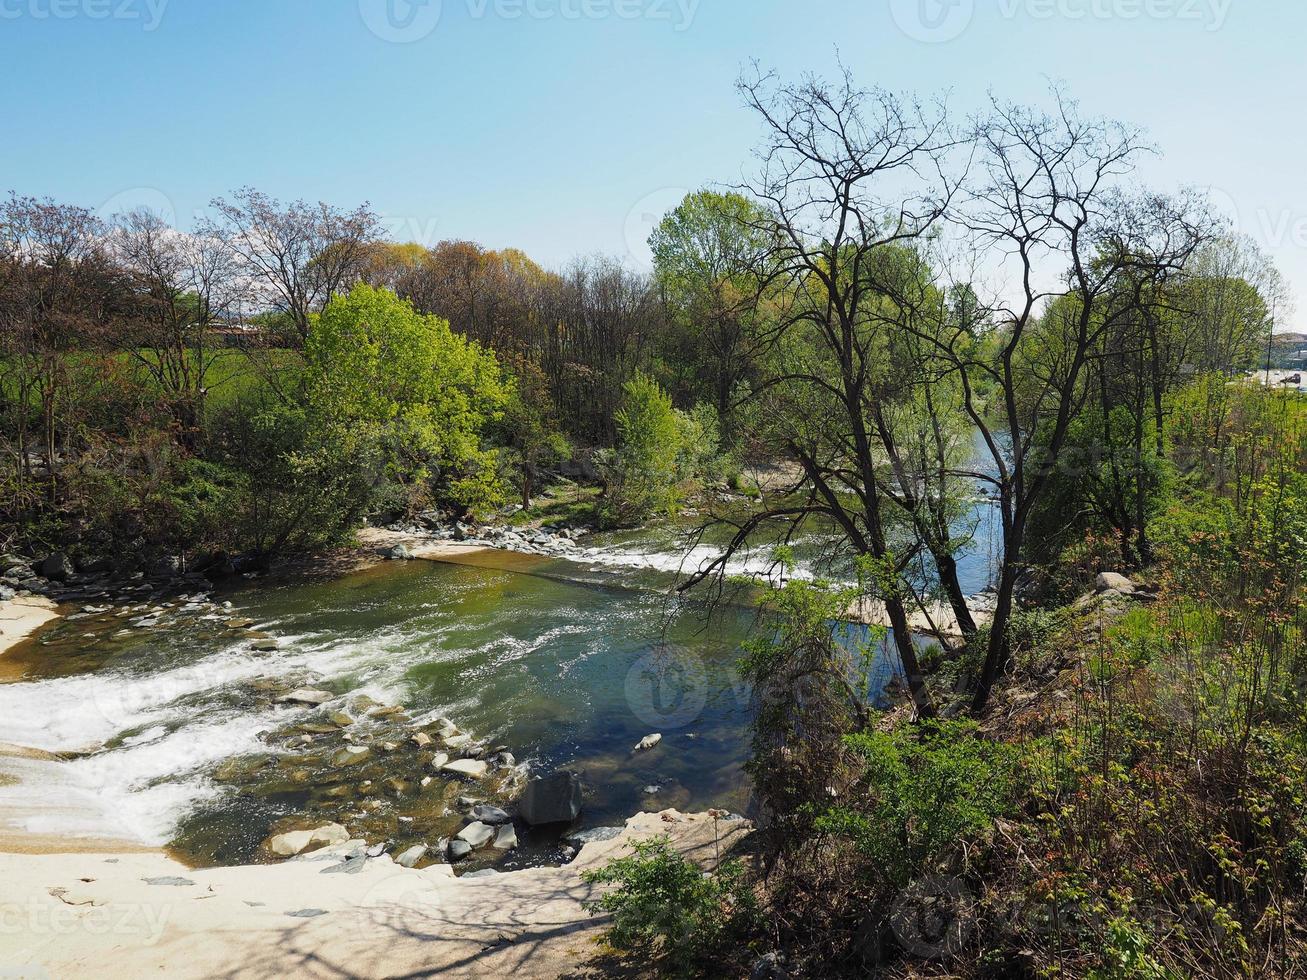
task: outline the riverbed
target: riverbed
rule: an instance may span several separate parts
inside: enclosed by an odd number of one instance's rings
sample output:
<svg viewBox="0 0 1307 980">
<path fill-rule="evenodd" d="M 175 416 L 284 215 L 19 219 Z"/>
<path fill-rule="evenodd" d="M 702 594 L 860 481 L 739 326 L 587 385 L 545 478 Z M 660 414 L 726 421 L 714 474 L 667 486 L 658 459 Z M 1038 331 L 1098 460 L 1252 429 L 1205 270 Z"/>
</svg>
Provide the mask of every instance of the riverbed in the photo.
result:
<svg viewBox="0 0 1307 980">
<path fill-rule="evenodd" d="M 0 741 L 58 754 L 61 759 L 9 759 L 0 788 L 0 813 L 17 814 L 18 830 L 47 839 L 108 837 L 147 846 L 166 846 L 192 866 L 210 866 L 268 860 L 260 845 L 270 834 L 305 822 L 342 821 L 353 834 L 397 848 L 450 835 L 462 825 L 465 795 L 507 804 L 528 774 L 567 767 L 581 773 L 589 787 L 579 828 L 620 825 L 632 813 L 664 809 L 750 811 L 745 771 L 752 694 L 735 667 L 745 644 L 761 629 L 750 605 L 677 597 L 668 587 L 713 551 L 707 542 L 690 552 L 676 528 L 594 537 L 570 559 L 481 551 L 454 561 L 388 561 L 335 579 L 272 584 L 258 581 L 209 597 L 229 608 L 175 598 L 149 628 L 125 628 L 122 611 L 93 606 L 57 621 L 6 654 L 0 690 Z M 406 736 L 448 718 L 494 753 L 508 752 L 512 762 L 491 785 L 467 787 L 432 778 L 428 757 L 414 755 Z M 869 700 L 880 703 L 898 668 L 896 657 L 864 628 L 840 627 L 843 643 L 869 646 Z M 519 849 L 492 858 L 500 868 L 565 861 L 568 853 L 558 834 L 523 830 Z M 370 753 L 366 766 L 339 771 L 327 761 L 340 739 L 401 748 Z M 282 703 L 277 695 L 304 685 L 340 696 L 322 708 Z M 962 564 L 967 586 L 978 589 L 988 558 L 980 552 Z M 350 715 L 349 735 L 323 723 L 334 709 Z M 771 565 L 762 550 L 740 564 L 756 574 Z M 663 737 L 652 751 L 632 751 L 641 738 L 656 733 Z M 298 741 L 327 742 L 327 756 L 308 754 Z M 378 705 L 397 713 L 381 722 L 371 718 Z M 806 559 L 815 551 L 801 541 L 797 552 Z"/>
</svg>

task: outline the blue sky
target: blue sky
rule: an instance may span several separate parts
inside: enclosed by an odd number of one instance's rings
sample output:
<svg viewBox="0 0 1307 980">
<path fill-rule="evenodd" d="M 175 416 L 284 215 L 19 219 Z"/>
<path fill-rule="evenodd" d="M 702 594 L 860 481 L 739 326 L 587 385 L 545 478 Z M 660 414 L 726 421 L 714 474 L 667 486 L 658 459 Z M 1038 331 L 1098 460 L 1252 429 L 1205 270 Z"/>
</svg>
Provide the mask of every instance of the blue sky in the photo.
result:
<svg viewBox="0 0 1307 980">
<path fill-rule="evenodd" d="M 0 187 L 112 210 L 143 203 L 174 214 L 186 228 L 212 197 L 246 183 L 278 196 L 373 204 L 396 237 L 408 239 L 472 238 L 492 247 L 517 246 L 550 266 L 596 250 L 642 260 L 648 225 L 686 189 L 737 177 L 759 133 L 732 84 L 750 58 L 787 74 L 832 70 L 837 52 L 862 82 L 928 94 L 947 89 L 958 108 L 976 107 L 988 91 L 1022 102 L 1045 99 L 1048 78 L 1063 80 L 1087 108 L 1144 126 L 1165 156 L 1146 165 L 1145 180 L 1164 189 L 1189 184 L 1215 188 L 1217 202 L 1272 254 L 1299 298 L 1293 324 L 1307 325 L 1307 127 L 1302 49 L 1307 39 L 1307 3 L 1272 0 L 434 0 L 410 6 L 407 0 L 0 0 L 0 58 L 6 82 L 0 109 Z"/>
</svg>

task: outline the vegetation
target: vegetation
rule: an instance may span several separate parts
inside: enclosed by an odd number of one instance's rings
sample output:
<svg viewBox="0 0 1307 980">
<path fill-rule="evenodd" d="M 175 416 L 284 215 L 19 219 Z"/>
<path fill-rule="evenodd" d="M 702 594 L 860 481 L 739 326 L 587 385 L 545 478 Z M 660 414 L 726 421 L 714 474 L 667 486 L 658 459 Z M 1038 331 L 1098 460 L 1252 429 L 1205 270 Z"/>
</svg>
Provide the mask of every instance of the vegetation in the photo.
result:
<svg viewBox="0 0 1307 980">
<path fill-rule="evenodd" d="M 609 945 L 625 953 L 661 956 L 664 963 L 678 974 L 701 974 L 732 960 L 738 969 L 741 949 L 736 944 L 757 927 L 759 910 L 740 863 L 725 861 L 709 876 L 697 864 L 671 850 L 666 837 L 633 843 L 633 854 L 613 860 L 601 869 L 584 872 L 581 878 L 591 885 L 616 886 L 586 906 L 593 913 L 609 913 L 614 919 L 605 936 Z"/>
<path fill-rule="evenodd" d="M 80 208 L 11 195 L 0 213 L 0 512 L 9 546 L 138 564 L 162 553 L 224 565 L 338 544 L 365 521 L 438 511 L 448 520 L 482 518 L 519 499 L 517 520 L 593 518 L 604 527 L 630 526 L 693 506 L 729 543 L 681 586 L 728 585 L 732 558 L 765 548 L 787 581 L 763 599 L 764 624 L 739 661 L 754 698 L 752 757 L 760 861 L 703 872 L 656 840 L 587 878 L 609 888 L 594 908 L 613 915 L 610 945 L 686 973 L 741 974 L 754 950 L 771 952 L 796 975 L 1186 977 L 1293 976 L 1307 971 L 1302 883 L 1307 879 L 1307 620 L 1307 404 L 1295 391 L 1266 389 L 1245 376 L 1269 350 L 1284 288 L 1264 254 L 1226 231 L 1195 194 L 1159 195 L 1138 185 L 1142 135 L 1116 121 L 1088 118 L 1059 90 L 1047 111 L 997 102 L 967 121 L 887 91 L 753 74 L 739 88 L 763 129 L 757 166 L 740 189 L 691 193 L 654 231 L 652 276 L 600 257 L 549 272 L 519 252 L 448 241 L 431 248 L 379 240 L 371 211 L 273 201 L 250 189 L 214 203 L 215 220 L 185 235 L 140 212 L 105 225 Z M 983 611 L 966 596 L 958 563 L 986 506 L 999 526 L 992 601 Z M 747 504 L 719 489 L 738 460 L 781 464 L 789 485 L 752 488 Z M 816 528 L 826 545 L 809 578 L 794 577 L 792 538 Z M 853 609 L 882 612 L 890 628 L 858 636 L 840 626 Z M 867 668 L 879 660 L 898 673 L 887 704 L 876 702 Z M 950 619 L 929 648 L 912 636 L 919 616 Z"/>
</svg>

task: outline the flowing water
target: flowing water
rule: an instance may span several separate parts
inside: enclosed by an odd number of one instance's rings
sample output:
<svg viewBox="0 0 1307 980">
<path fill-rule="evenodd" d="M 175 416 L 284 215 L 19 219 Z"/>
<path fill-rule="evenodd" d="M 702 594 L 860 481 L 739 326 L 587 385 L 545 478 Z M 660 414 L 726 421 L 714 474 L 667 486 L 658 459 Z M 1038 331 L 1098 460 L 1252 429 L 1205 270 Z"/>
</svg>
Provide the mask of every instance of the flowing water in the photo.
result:
<svg viewBox="0 0 1307 980">
<path fill-rule="evenodd" d="M 686 567 L 684 541 L 668 531 L 599 538 L 580 562 L 492 555 L 475 564 L 391 562 L 332 581 L 247 587 L 223 596 L 233 608 L 217 613 L 174 605 L 156 628 L 127 630 L 115 610 L 63 620 L 5 656 L 0 696 L 0 740 L 63 754 L 66 763 L 14 762 L 17 784 L 0 785 L 0 808 L 19 813 L 22 829 L 47 834 L 112 836 L 173 847 L 197 865 L 260 860 L 259 844 L 273 831 L 336 819 L 367 839 L 430 843 L 460 827 L 459 794 L 506 800 L 522 771 L 574 767 L 590 786 L 581 826 L 611 825 L 644 808 L 748 810 L 746 759 L 750 696 L 734 667 L 755 620 L 746 606 L 720 605 L 712 610 L 668 597 L 669 571 Z M 408 733 L 441 716 L 516 757 L 517 766 L 476 787 L 437 778 L 422 786 L 431 761 L 408 744 Z M 356 721 L 348 730 L 360 745 L 398 744 L 357 768 L 342 769 L 294 740 L 325 742 L 339 752 L 341 732 L 323 720 L 324 711 L 343 706 Z M 303 684 L 349 697 L 320 709 L 279 703 L 278 694 Z M 558 839 L 528 834 L 506 866 L 558 858 Z M 869 698 L 876 701 L 897 668 L 884 643 L 872 645 Z M 258 653 L 232 618 L 247 618 L 280 643 L 276 651 Z M 962 566 L 969 585 L 978 587 L 989 558 L 980 549 Z M 652 752 L 633 753 L 635 742 L 655 731 L 664 739 Z M 404 715 L 372 719 L 367 708 L 398 705 Z M 842 628 L 848 643 L 866 640 L 866 631 Z"/>
</svg>

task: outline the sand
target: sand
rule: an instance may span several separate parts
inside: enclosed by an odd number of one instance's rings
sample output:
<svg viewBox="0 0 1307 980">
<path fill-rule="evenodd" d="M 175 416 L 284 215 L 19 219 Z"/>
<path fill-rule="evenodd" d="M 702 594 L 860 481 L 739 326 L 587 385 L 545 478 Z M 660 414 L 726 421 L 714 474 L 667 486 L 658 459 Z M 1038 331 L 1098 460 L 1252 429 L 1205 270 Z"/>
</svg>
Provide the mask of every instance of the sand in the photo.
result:
<svg viewBox="0 0 1307 980">
<path fill-rule="evenodd" d="M 51 600 L 35 596 L 26 596 L 0 602 L 0 655 L 32 634 L 42 626 L 59 617 L 56 604 Z"/>
<path fill-rule="evenodd" d="M 357 873 L 323 873 L 339 864 L 343 845 L 276 865 L 190 870 L 161 853 L 0 855 L 0 975 L 63 978 L 136 978 L 153 975 L 181 978 L 384 977 L 579 977 L 603 975 L 596 940 L 603 921 L 591 918 L 580 903 L 598 894 L 579 874 L 629 850 L 630 841 L 667 833 L 680 850 L 711 868 L 715 862 L 714 821 L 705 815 L 683 815 L 671 810 L 632 817 L 618 839 L 588 843 L 570 865 L 459 879 L 447 864 L 416 871 L 400 868 L 386 856 L 366 861 Z M 743 820 L 718 823 L 723 852 L 749 830 Z"/>
</svg>

